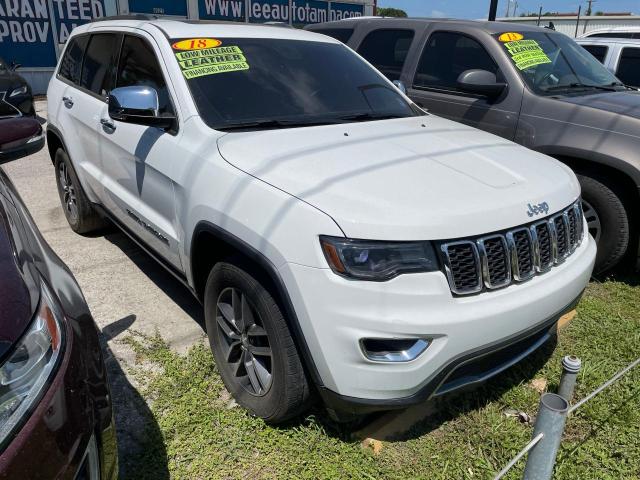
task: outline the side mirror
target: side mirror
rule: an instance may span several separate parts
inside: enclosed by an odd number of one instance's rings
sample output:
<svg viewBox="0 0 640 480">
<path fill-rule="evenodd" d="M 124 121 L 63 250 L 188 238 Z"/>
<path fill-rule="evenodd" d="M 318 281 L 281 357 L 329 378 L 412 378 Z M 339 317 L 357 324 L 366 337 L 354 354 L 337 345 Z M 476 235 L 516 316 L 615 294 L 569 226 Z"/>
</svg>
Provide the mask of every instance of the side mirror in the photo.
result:
<svg viewBox="0 0 640 480">
<path fill-rule="evenodd" d="M 398 80 L 394 80 L 392 83 L 404 94 L 406 95 L 407 91 L 405 84 L 402 81 Z"/>
<path fill-rule="evenodd" d="M 473 69 L 462 72 L 457 80 L 458 88 L 465 92 L 484 95 L 490 98 L 497 98 L 505 89 L 507 85 L 504 83 L 498 82 L 495 74 L 485 70 L 477 69 Z"/>
<path fill-rule="evenodd" d="M 164 129 L 170 128 L 174 125 L 175 117 L 163 116 L 159 115 L 159 103 L 157 91 L 151 87 L 145 86 L 130 86 L 113 89 L 108 97 L 108 112 L 110 117 L 114 120 L 122 122 L 156 127 Z"/>
<path fill-rule="evenodd" d="M 39 122 L 35 118 L 18 117 L 16 118 L 10 118 L 0 119 L 0 164 L 1 164 L 27 156 L 37 152 L 42 149 L 45 143 L 45 137 L 44 132 Z"/>
</svg>

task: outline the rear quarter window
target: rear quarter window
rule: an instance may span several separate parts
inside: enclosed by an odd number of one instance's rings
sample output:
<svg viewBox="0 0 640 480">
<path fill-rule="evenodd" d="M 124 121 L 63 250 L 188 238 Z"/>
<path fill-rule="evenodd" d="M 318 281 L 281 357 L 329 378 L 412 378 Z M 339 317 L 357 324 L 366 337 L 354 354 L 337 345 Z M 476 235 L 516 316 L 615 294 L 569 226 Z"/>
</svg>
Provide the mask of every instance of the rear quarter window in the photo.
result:
<svg viewBox="0 0 640 480">
<path fill-rule="evenodd" d="M 355 29 L 349 28 L 332 28 L 330 29 L 324 29 L 312 30 L 318 33 L 329 36 L 343 43 L 347 44 L 352 36 Z"/>
<path fill-rule="evenodd" d="M 603 45 L 582 45 L 583 48 L 593 55 L 596 59 L 602 63 L 604 63 L 608 51 L 608 47 Z"/>
<path fill-rule="evenodd" d="M 71 38 L 60 63 L 58 74 L 62 77 L 76 84 L 79 84 L 83 57 L 85 49 L 88 42 L 88 34 Z"/>
</svg>

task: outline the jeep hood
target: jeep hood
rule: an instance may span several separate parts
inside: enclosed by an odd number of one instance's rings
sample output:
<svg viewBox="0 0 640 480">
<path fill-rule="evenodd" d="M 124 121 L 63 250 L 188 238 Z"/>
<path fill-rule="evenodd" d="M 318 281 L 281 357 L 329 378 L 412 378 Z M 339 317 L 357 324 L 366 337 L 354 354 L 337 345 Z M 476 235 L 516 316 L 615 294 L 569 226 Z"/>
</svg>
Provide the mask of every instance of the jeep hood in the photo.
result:
<svg viewBox="0 0 640 480">
<path fill-rule="evenodd" d="M 219 138 L 218 147 L 221 154 L 228 162 L 247 173 L 312 205 L 332 217 L 348 237 L 385 240 L 448 239 L 497 231 L 536 220 L 528 215 L 528 204 L 548 203 L 551 213 L 562 210 L 579 196 L 579 185 L 573 173 L 557 161 L 498 137 L 464 125 L 431 115 L 420 117 L 314 127 L 229 133 Z"/>
</svg>

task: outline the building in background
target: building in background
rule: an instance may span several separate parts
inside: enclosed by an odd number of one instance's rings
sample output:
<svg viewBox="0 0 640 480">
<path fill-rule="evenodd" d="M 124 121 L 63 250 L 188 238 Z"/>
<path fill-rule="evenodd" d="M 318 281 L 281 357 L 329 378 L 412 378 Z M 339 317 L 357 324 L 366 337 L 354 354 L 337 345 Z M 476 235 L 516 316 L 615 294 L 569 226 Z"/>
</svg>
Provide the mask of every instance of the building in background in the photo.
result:
<svg viewBox="0 0 640 480">
<path fill-rule="evenodd" d="M 61 51 L 72 29 L 93 19 L 120 14 L 146 14 L 176 18 L 232 21 L 253 23 L 282 22 L 297 26 L 373 14 L 374 0 L 342 0 L 338 1 L 318 0 L 0 0 L 0 55 L 9 65 L 13 62 L 21 65 L 19 72 L 30 83 L 35 94 L 42 94 L 46 92 L 47 85 Z"/>
<path fill-rule="evenodd" d="M 579 18 L 575 15 L 560 15 L 544 16 L 540 17 L 539 26 L 543 27 L 553 23 L 555 30 L 572 37 L 583 35 L 589 31 L 599 29 L 630 27 L 640 27 L 640 15 L 625 14 L 623 15 L 603 15 L 581 16 Z M 506 18 L 499 18 L 498 21 L 510 22 L 518 24 L 534 25 L 538 25 L 538 17 L 510 17 Z"/>
</svg>

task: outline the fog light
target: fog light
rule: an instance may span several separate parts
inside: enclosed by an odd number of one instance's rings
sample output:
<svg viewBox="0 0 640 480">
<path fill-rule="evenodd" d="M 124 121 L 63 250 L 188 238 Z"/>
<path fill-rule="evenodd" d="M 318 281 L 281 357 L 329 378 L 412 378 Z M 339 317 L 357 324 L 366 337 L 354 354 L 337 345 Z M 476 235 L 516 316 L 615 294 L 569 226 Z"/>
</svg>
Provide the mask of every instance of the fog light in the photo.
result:
<svg viewBox="0 0 640 480">
<path fill-rule="evenodd" d="M 364 354 L 369 360 L 381 362 L 408 362 L 414 360 L 426 350 L 430 342 L 424 339 L 380 339 L 366 338 L 359 341 Z"/>
</svg>

